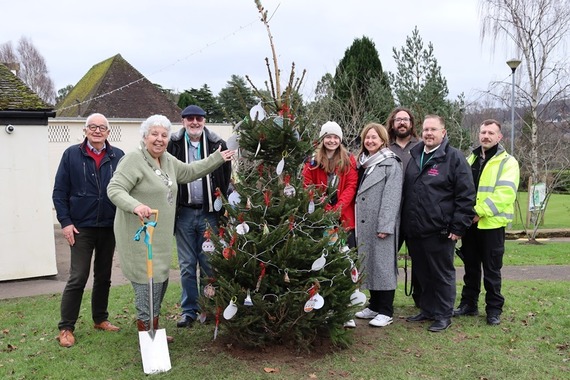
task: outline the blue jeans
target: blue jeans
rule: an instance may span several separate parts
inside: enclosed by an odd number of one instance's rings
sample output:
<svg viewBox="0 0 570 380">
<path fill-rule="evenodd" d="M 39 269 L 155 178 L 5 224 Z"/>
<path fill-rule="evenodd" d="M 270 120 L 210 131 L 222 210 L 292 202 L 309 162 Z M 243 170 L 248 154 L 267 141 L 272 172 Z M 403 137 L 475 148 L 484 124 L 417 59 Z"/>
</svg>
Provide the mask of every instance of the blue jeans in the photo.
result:
<svg viewBox="0 0 570 380">
<path fill-rule="evenodd" d="M 202 245 L 204 241 L 204 233 L 208 226 L 212 228 L 213 233 L 217 233 L 217 228 L 218 216 L 216 212 L 209 213 L 205 212 L 201 209 L 195 209 L 187 207 L 179 207 L 175 230 L 177 247 L 178 259 L 181 275 L 181 284 L 182 290 L 181 301 L 182 315 L 188 315 L 195 320 L 199 311 L 198 299 L 199 295 L 196 272 L 197 264 L 200 264 L 200 273 L 204 276 L 211 276 L 211 269 L 207 255 L 202 250 Z"/>
</svg>

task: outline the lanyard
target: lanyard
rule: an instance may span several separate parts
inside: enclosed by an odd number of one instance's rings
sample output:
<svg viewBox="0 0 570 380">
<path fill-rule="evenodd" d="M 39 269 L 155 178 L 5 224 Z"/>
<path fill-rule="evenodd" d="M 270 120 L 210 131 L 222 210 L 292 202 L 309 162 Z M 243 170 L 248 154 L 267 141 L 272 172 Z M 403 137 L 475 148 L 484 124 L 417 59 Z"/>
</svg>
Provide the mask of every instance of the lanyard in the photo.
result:
<svg viewBox="0 0 570 380">
<path fill-rule="evenodd" d="M 423 150 L 422 153 L 420 160 L 420 166 L 422 170 L 424 168 L 424 164 L 423 159 L 424 161 L 424 156 L 425 152 Z M 431 154 L 431 155 L 427 160 L 425 163 L 426 166 L 428 162 L 433 158 L 433 154 Z"/>
</svg>

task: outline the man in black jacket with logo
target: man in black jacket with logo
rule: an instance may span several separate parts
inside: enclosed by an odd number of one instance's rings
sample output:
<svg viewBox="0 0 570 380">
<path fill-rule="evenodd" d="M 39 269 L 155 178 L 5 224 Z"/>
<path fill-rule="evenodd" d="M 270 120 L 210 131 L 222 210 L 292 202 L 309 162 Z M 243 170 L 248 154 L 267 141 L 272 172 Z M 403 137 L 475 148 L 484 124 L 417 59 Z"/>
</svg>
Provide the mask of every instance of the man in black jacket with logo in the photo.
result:
<svg viewBox="0 0 570 380">
<path fill-rule="evenodd" d="M 231 176 L 231 162 L 227 162 L 211 173 L 191 183 L 179 185 L 178 192 L 175 231 L 179 264 L 181 273 L 181 285 L 182 289 L 181 302 L 182 314 L 177 323 L 177 327 L 190 327 L 199 315 L 197 269 L 199 263 L 201 275 L 211 276 L 211 271 L 207 256 L 202 249 L 205 231 L 209 226 L 216 232 L 221 211 L 221 198 L 217 203 L 215 199 L 227 194 Z M 227 149 L 226 143 L 216 134 L 205 127 L 206 119 L 206 113 L 200 106 L 190 105 L 181 112 L 183 127 L 179 131 L 173 134 L 167 148 L 168 152 L 180 160 L 188 163 L 206 158 L 220 147 L 222 151 Z"/>
<path fill-rule="evenodd" d="M 411 159 L 406 169 L 403 188 L 402 217 L 407 222 L 402 225 L 412 260 L 412 265 L 422 288 L 420 303 L 421 313 L 406 319 L 411 322 L 433 321 L 428 330 L 434 332 L 444 331 L 450 326 L 456 294 L 455 268 L 453 264 L 455 244 L 465 233 L 474 217 L 475 191 L 470 167 L 462 153 L 449 145 L 446 135 L 444 120 L 436 115 L 427 115 L 423 121 L 422 141 L 410 151 Z"/>
</svg>

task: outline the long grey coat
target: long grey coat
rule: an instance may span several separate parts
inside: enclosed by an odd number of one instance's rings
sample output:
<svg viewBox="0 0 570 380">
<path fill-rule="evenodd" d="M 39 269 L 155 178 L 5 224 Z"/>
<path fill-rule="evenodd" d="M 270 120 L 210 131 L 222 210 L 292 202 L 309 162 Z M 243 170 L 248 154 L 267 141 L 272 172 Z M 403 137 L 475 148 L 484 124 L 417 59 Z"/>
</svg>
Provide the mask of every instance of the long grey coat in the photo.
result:
<svg viewBox="0 0 570 380">
<path fill-rule="evenodd" d="M 397 286 L 397 247 L 400 219 L 400 208 L 403 178 L 401 163 L 394 158 L 388 158 L 375 166 L 371 173 L 367 174 L 364 179 L 360 182 L 356 197 L 356 231 L 361 273 L 365 276 L 362 285 L 363 289 L 376 290 L 394 290 Z M 378 233 L 385 233 L 390 234 L 384 239 L 378 238 Z"/>
</svg>

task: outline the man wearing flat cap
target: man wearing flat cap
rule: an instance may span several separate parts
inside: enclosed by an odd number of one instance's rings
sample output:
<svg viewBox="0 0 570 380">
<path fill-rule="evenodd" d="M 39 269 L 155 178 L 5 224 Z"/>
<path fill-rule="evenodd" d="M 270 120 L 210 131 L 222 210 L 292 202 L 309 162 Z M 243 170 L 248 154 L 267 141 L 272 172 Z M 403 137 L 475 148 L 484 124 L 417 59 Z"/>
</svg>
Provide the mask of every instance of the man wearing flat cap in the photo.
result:
<svg viewBox="0 0 570 380">
<path fill-rule="evenodd" d="M 197 263 L 200 267 L 200 274 L 208 276 L 212 275 L 207 255 L 202 250 L 205 230 L 210 227 L 216 232 L 222 209 L 215 210 L 214 205 L 217 194 L 227 195 L 231 174 L 231 162 L 227 162 L 211 173 L 191 183 L 180 185 L 178 191 L 175 230 L 178 258 L 181 274 L 181 285 L 182 289 L 181 302 L 182 314 L 177 323 L 177 327 L 190 327 L 196 319 L 200 312 L 198 302 L 199 290 L 197 275 Z M 180 160 L 187 163 L 204 159 L 221 147 L 221 151 L 227 149 L 226 142 L 219 136 L 205 127 L 206 119 L 206 112 L 200 107 L 196 105 L 190 105 L 181 112 L 183 128 L 173 134 L 167 148 L 168 152 Z"/>
</svg>

